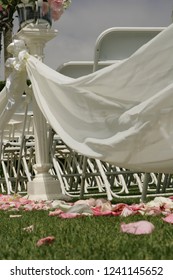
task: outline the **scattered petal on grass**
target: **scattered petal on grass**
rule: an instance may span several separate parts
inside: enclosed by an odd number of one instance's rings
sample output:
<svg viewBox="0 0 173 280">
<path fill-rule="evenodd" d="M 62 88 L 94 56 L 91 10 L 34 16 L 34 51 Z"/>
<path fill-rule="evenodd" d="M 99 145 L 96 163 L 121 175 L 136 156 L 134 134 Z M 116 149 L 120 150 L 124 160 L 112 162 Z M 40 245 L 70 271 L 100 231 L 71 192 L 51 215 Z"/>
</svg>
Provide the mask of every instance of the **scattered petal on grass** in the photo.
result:
<svg viewBox="0 0 173 280">
<path fill-rule="evenodd" d="M 22 216 L 23 215 L 11 215 L 8 217 L 13 218 L 18 218 Z"/>
<path fill-rule="evenodd" d="M 120 227 L 122 232 L 138 235 L 144 234 L 148 234 L 152 233 L 152 232 L 154 229 L 155 228 L 153 224 L 147 221 L 142 221 L 144 220 L 136 222 L 130 223 L 128 224 L 122 223 Z"/>
<path fill-rule="evenodd" d="M 67 212 L 71 207 L 71 204 L 67 203 L 66 203 L 62 201 L 59 205 L 58 208 L 62 210 L 63 212 Z"/>
<path fill-rule="evenodd" d="M 79 200 L 75 202 L 74 201 L 74 205 L 83 204 L 88 204 L 86 205 L 94 207 L 96 203 L 96 200 L 94 198 L 91 198 L 83 200 Z"/>
<path fill-rule="evenodd" d="M 98 198 L 97 200 L 96 198 L 95 205 L 97 207 L 99 207 L 103 205 L 103 203 L 106 203 L 108 201 L 106 199 L 102 198 Z"/>
<path fill-rule="evenodd" d="M 54 200 L 51 204 L 52 208 L 55 209 L 53 208 L 58 208 L 60 203 L 60 201 L 58 200 Z"/>
<path fill-rule="evenodd" d="M 59 216 L 59 217 L 67 219 L 65 218 L 74 218 L 79 217 L 82 215 L 78 213 L 61 213 Z"/>
<path fill-rule="evenodd" d="M 59 209 L 55 209 L 57 210 L 51 211 L 49 212 L 49 216 L 59 216 L 62 212 L 63 211 Z"/>
<path fill-rule="evenodd" d="M 104 203 L 101 205 L 101 211 L 104 211 L 102 212 L 107 211 L 112 211 L 112 206 L 110 201 L 108 201 Z"/>
<path fill-rule="evenodd" d="M 173 214 L 171 214 L 169 215 L 164 218 L 162 218 L 164 221 L 169 223 L 173 224 Z"/>
<path fill-rule="evenodd" d="M 65 212 L 68 213 L 75 213 L 82 214 L 83 212 L 87 213 L 92 214 L 92 210 L 90 208 L 87 204 L 77 204 L 79 205 L 74 205 L 68 209 L 69 210 Z"/>
<path fill-rule="evenodd" d="M 30 233 L 31 231 L 32 233 L 34 229 L 34 225 L 33 225 L 23 228 L 23 230 Z"/>
<path fill-rule="evenodd" d="M 36 245 L 39 247 L 43 245 L 48 245 L 53 243 L 55 239 L 55 237 L 53 236 L 47 236 L 49 237 L 42 238 L 37 241 Z"/>
<path fill-rule="evenodd" d="M 126 217 L 134 214 L 135 212 L 132 210 L 128 208 L 130 207 L 124 207 L 124 208 L 121 213 L 121 216 Z"/>
<path fill-rule="evenodd" d="M 96 207 L 92 209 L 94 217 L 95 216 L 108 216 L 112 215 L 112 211 L 108 210 L 102 211 L 100 207 Z"/>
<path fill-rule="evenodd" d="M 127 205 L 123 203 L 119 203 L 114 205 L 113 205 L 112 209 L 114 217 L 115 216 L 121 215 L 121 214 L 123 210 Z"/>
<path fill-rule="evenodd" d="M 117 216 L 122 216 L 124 217 L 137 214 L 143 215 L 147 216 L 148 215 L 152 216 L 161 215 L 167 216 L 173 212 L 173 196 L 168 198 L 164 197 L 156 197 L 151 201 L 147 203 L 142 203 L 129 205 L 124 203 L 111 204 L 111 202 L 105 199 L 96 199 L 92 198 L 83 200 L 79 200 L 75 202 L 68 202 L 60 200 L 42 201 L 34 201 L 30 200 L 26 197 L 22 197 L 19 195 L 6 195 L 0 194 L 0 211 L 22 211 L 49 210 L 49 216 L 58 216 L 64 218 L 73 218 L 82 215 L 104 216 L 108 215 Z M 19 217 L 22 215 L 10 215 L 11 218 Z M 65 215 L 66 212 L 69 215 Z"/>
</svg>

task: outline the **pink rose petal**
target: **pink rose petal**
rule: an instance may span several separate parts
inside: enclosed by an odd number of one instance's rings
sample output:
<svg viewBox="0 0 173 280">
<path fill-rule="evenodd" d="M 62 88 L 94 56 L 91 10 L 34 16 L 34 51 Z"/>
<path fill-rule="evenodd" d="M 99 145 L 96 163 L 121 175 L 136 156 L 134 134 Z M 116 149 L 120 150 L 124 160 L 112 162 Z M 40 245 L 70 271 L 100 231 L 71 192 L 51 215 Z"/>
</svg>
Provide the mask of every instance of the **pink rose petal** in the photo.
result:
<svg viewBox="0 0 173 280">
<path fill-rule="evenodd" d="M 139 204 L 133 204 L 129 206 L 133 211 L 137 211 L 141 209 L 144 205 L 143 203 Z"/>
<path fill-rule="evenodd" d="M 62 210 L 60 209 L 56 209 L 55 211 L 51 211 L 49 212 L 49 216 L 59 216 L 62 212 Z"/>
<path fill-rule="evenodd" d="M 101 207 L 101 211 L 104 211 L 102 212 L 107 211 L 112 211 L 112 206 L 110 202 L 111 201 L 106 201 L 108 202 L 103 203 Z"/>
<path fill-rule="evenodd" d="M 144 234 L 148 234 L 152 233 L 152 232 L 154 229 L 155 228 L 153 224 L 147 221 L 142 221 L 144 220 L 136 222 L 135 222 L 127 224 L 123 223 L 122 223 L 120 227 L 122 232 L 127 233 L 138 235 Z"/>
<path fill-rule="evenodd" d="M 59 217 L 64 218 L 75 218 L 81 216 L 81 214 L 77 213 L 61 213 L 59 216 Z"/>
<path fill-rule="evenodd" d="M 107 200 L 103 198 L 98 198 L 100 199 L 96 199 L 95 206 L 96 204 L 96 207 L 102 206 L 104 202 L 105 204 L 107 201 Z"/>
<path fill-rule="evenodd" d="M 75 202 L 74 201 L 74 205 L 83 204 L 85 204 L 89 206 L 93 206 L 94 207 L 96 203 L 96 200 L 93 198 L 88 198 L 90 199 L 83 200 L 79 200 Z"/>
<path fill-rule="evenodd" d="M 43 245 L 48 245 L 53 243 L 55 239 L 55 237 L 53 236 L 49 236 L 44 238 L 43 238 L 37 241 L 36 245 L 39 247 Z"/>
<path fill-rule="evenodd" d="M 171 214 L 169 215 L 164 218 L 162 218 L 164 221 L 169 223 L 173 224 L 173 214 Z"/>
<path fill-rule="evenodd" d="M 133 213 L 137 213 L 136 212 L 132 210 L 128 207 L 124 207 L 124 208 L 121 213 L 121 216 L 125 217 L 135 214 Z"/>
<path fill-rule="evenodd" d="M 92 209 L 94 217 L 95 216 L 107 216 L 112 215 L 112 211 L 109 210 L 101 211 L 101 209 L 97 207 Z"/>
<path fill-rule="evenodd" d="M 117 204 L 112 207 L 112 211 L 114 212 L 113 215 L 116 216 L 121 215 L 121 214 L 123 210 L 123 209 L 128 205 L 123 203 L 119 203 Z"/>
</svg>

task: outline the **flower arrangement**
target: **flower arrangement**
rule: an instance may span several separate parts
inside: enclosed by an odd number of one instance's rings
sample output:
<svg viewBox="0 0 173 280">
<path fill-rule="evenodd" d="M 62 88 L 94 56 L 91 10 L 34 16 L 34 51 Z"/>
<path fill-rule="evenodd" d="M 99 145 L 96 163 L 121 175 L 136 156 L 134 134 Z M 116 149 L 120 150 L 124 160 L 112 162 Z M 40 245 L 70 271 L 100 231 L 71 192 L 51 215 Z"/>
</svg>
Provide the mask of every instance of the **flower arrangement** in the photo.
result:
<svg viewBox="0 0 173 280">
<path fill-rule="evenodd" d="M 64 11 L 65 10 L 68 8 L 71 3 L 71 0 L 42 0 L 42 10 L 43 16 L 49 12 L 50 11 L 51 16 L 54 21 L 56 21 L 60 18 Z M 30 3 L 32 3 L 34 6 L 35 4 L 41 1 L 29 0 L 0 0 L 0 19 L 1 19 L 8 14 L 8 11 L 12 10 L 13 14 L 16 9 L 17 5 L 22 4 L 26 5 Z"/>
<path fill-rule="evenodd" d="M 71 2 L 71 0 L 49 0 L 44 2 L 43 3 L 43 7 L 42 5 L 43 11 L 43 16 L 45 13 L 46 15 L 50 8 L 50 10 L 52 19 L 55 21 L 59 19 L 63 13 L 65 9 L 67 9 L 69 6 Z"/>
</svg>

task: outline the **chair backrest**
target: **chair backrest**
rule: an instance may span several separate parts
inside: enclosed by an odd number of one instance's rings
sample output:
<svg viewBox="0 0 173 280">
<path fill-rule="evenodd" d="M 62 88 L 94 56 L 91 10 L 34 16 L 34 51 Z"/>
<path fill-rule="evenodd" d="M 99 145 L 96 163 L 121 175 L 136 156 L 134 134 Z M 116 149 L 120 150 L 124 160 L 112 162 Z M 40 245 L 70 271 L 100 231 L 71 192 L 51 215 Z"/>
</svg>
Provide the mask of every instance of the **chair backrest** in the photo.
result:
<svg viewBox="0 0 173 280">
<path fill-rule="evenodd" d="M 99 70 L 99 64 L 104 61 L 110 64 L 116 61 L 122 60 L 127 58 L 131 56 L 136 50 L 159 34 L 165 27 L 113 27 L 106 30 L 99 35 L 96 41 L 95 49 L 94 54 L 94 62 L 93 71 Z"/>
<path fill-rule="evenodd" d="M 25 96 L 22 97 L 23 100 L 20 106 L 19 106 L 11 117 L 9 121 L 6 125 L 3 130 L 3 134 L 2 137 L 4 138 L 0 140 L 0 141 L 3 140 L 4 143 L 10 141 L 20 141 L 23 133 L 25 130 L 25 136 L 29 136 L 32 135 L 33 137 L 34 132 L 33 115 L 32 102 L 29 103 L 28 106 L 26 109 L 27 101 L 27 97 Z M 26 111 L 26 110 L 27 109 L 27 113 Z M 26 112 L 26 116 L 25 115 L 25 114 Z"/>
<path fill-rule="evenodd" d="M 94 62 L 92 61 L 71 61 L 64 63 L 59 66 L 56 71 L 66 76 L 73 78 L 77 78 L 82 76 L 87 75 L 93 72 Z M 98 69 L 100 69 L 109 65 L 110 65 L 110 63 L 105 61 L 106 62 L 102 61 L 104 62 L 100 62 L 98 66 Z"/>
<path fill-rule="evenodd" d="M 66 76 L 73 78 L 77 78 L 82 76 L 87 75 L 95 71 L 105 67 L 120 60 L 128 58 L 131 55 L 139 48 L 146 43 L 152 39 L 162 31 L 165 27 L 113 27 L 106 30 L 100 34 L 96 41 L 94 53 L 94 61 L 72 61 L 66 62 L 59 66 L 57 69 L 58 72 Z"/>
<path fill-rule="evenodd" d="M 71 61 L 64 63 L 57 68 L 57 72 L 58 72 L 66 76 L 73 78 L 77 78 L 81 76 L 87 75 L 91 73 L 92 73 L 93 69 L 93 61 Z"/>
</svg>

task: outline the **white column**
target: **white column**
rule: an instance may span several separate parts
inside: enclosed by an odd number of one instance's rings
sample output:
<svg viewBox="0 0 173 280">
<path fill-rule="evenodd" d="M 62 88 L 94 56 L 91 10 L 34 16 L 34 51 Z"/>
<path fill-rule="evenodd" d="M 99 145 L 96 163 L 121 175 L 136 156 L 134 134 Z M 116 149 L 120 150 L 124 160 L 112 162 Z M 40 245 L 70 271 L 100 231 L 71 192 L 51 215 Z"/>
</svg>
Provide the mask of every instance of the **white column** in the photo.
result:
<svg viewBox="0 0 173 280">
<path fill-rule="evenodd" d="M 49 170 L 51 166 L 49 159 L 49 143 L 48 126 L 46 120 L 43 115 L 39 108 L 35 99 L 34 94 L 32 100 L 33 104 L 34 124 L 35 143 L 36 163 L 34 167 L 37 173 L 33 181 L 27 183 L 27 188 L 28 198 L 34 200 L 44 200 L 65 199 L 66 197 L 62 192 L 59 181 L 54 179 L 50 174 Z M 46 43 L 52 39 L 57 35 L 57 30 L 46 29 L 42 28 L 38 28 L 38 25 L 34 25 L 32 26 L 25 27 L 20 31 L 19 31 L 15 37 L 24 40 L 28 48 L 30 53 L 39 58 L 37 59 L 43 60 L 44 55 L 43 51 Z"/>
</svg>

